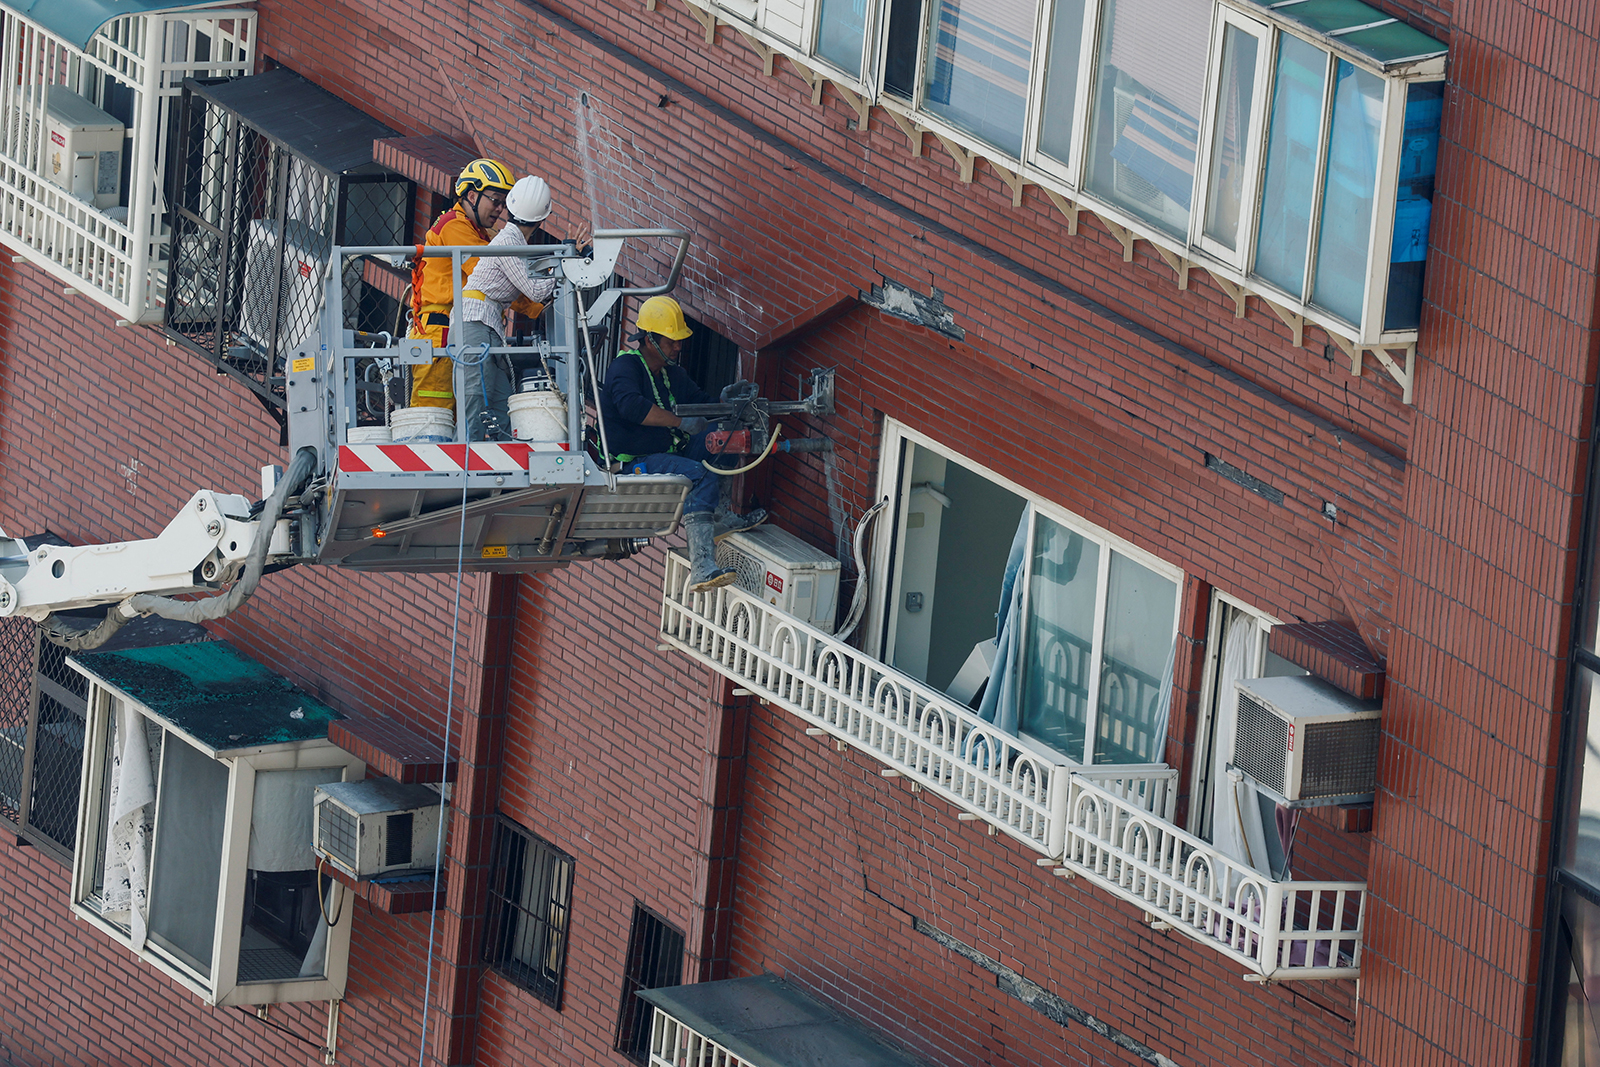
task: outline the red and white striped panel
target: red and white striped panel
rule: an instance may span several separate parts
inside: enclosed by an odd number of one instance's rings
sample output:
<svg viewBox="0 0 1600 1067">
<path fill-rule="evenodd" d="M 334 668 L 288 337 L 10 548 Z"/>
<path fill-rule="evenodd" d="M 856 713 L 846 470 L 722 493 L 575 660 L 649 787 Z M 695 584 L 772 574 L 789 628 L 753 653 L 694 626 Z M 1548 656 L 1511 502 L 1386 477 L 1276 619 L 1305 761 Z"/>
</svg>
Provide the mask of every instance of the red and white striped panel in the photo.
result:
<svg viewBox="0 0 1600 1067">
<path fill-rule="evenodd" d="M 379 444 L 345 445 L 339 447 L 338 470 L 346 472 L 396 473 L 401 472 L 455 472 L 467 469 L 476 472 L 527 470 L 532 446 L 520 443 L 474 443 L 470 445 L 456 443 L 452 444 Z"/>
</svg>

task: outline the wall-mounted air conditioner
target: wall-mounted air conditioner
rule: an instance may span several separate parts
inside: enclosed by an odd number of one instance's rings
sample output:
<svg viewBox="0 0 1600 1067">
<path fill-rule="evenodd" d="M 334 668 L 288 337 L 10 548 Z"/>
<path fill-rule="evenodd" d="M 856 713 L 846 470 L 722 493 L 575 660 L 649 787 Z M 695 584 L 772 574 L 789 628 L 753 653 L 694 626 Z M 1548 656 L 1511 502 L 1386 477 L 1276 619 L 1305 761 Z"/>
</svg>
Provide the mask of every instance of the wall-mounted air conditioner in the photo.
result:
<svg viewBox="0 0 1600 1067">
<path fill-rule="evenodd" d="M 1360 701 L 1319 678 L 1303 676 L 1252 679 L 1238 682 L 1238 715 L 1232 764 L 1269 791 L 1292 803 L 1346 803 L 1375 793 L 1380 709 L 1373 703 Z"/>
<path fill-rule="evenodd" d="M 831 634 L 835 630 L 841 564 L 825 552 L 774 526 L 765 525 L 726 537 L 717 546 L 717 564 L 737 571 L 736 584 L 745 591 L 812 626 Z"/>
<path fill-rule="evenodd" d="M 401 784 L 388 779 L 371 779 L 362 781 L 329 783 L 315 788 L 313 843 L 318 855 L 353 878 L 369 878 L 392 871 L 434 866 L 441 805 L 440 794 L 424 786 Z"/>
<path fill-rule="evenodd" d="M 75 197 L 98 208 L 114 208 L 119 204 L 125 127 L 122 122 L 63 85 L 53 85 L 48 88 L 46 126 L 48 141 L 43 175 L 52 183 L 67 190 Z"/>
<path fill-rule="evenodd" d="M 291 350 L 307 338 L 316 326 L 322 298 L 322 273 L 330 245 L 326 237 L 302 221 L 286 220 L 281 241 L 273 219 L 253 219 L 250 223 L 239 328 L 242 335 L 258 353 L 265 353 L 272 344 L 275 325 L 277 332 L 275 354 Z"/>
</svg>

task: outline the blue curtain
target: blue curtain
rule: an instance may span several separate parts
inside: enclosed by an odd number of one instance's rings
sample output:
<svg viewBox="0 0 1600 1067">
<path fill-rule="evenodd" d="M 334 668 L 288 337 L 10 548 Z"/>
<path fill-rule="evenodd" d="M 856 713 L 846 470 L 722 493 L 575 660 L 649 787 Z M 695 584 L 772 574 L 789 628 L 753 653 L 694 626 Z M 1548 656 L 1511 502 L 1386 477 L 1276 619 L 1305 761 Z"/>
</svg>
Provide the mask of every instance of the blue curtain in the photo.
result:
<svg viewBox="0 0 1600 1067">
<path fill-rule="evenodd" d="M 1003 732 L 1016 735 L 1018 731 L 1017 671 L 1018 645 L 1022 629 L 1021 606 L 1023 599 L 1019 579 L 1028 545 L 1029 511 L 1025 508 L 1017 526 L 1005 569 L 997 611 L 996 656 L 978 711 L 981 718 L 996 725 Z"/>
</svg>

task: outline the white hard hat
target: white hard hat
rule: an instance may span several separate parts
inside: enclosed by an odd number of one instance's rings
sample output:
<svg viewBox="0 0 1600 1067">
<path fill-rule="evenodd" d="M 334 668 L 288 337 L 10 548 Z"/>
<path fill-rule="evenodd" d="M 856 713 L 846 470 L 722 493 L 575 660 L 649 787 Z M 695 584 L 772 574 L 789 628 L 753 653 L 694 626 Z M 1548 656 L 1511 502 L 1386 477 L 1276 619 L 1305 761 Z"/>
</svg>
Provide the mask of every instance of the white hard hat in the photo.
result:
<svg viewBox="0 0 1600 1067">
<path fill-rule="evenodd" d="M 507 195 L 506 208 L 512 221 L 519 224 L 529 225 L 541 222 L 551 213 L 551 194 L 548 184 L 541 177 L 529 175 L 518 180 Z"/>
</svg>

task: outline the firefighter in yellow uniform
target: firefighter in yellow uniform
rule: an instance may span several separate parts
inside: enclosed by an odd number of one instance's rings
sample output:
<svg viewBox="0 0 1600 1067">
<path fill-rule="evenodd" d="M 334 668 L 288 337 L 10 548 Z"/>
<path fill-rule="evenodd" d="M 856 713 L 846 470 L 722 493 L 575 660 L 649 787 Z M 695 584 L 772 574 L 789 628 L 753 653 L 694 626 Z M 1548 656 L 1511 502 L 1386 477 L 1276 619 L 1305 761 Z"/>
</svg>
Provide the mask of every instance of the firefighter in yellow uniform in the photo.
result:
<svg viewBox="0 0 1600 1067">
<path fill-rule="evenodd" d="M 410 405 L 414 407 L 454 408 L 452 360 L 443 351 L 448 341 L 450 316 L 454 299 L 452 260 L 448 257 L 426 257 L 418 256 L 413 268 L 411 337 L 430 340 L 440 354 L 413 377 Z M 462 170 L 455 185 L 456 203 L 439 217 L 425 235 L 425 246 L 466 246 L 487 244 L 506 216 L 506 198 L 515 182 L 506 165 L 488 158 L 475 159 Z M 463 280 L 470 275 L 478 260 L 474 257 L 463 262 Z"/>
</svg>

